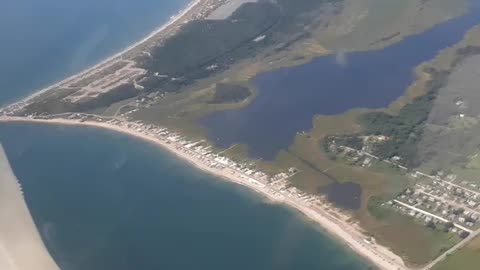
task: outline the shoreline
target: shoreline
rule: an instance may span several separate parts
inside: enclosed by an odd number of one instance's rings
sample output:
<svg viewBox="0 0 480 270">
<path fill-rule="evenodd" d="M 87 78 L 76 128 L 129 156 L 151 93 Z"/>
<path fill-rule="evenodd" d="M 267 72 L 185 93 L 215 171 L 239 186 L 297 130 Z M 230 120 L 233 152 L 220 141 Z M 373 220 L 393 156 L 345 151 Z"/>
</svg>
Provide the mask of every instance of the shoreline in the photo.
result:
<svg viewBox="0 0 480 270">
<path fill-rule="evenodd" d="M 179 149 L 173 144 L 168 143 L 156 137 L 147 135 L 136 130 L 103 122 L 60 119 L 34 119 L 18 117 L 4 117 L 0 119 L 0 123 L 39 123 L 56 125 L 77 126 L 83 126 L 109 130 L 127 135 L 154 144 L 162 150 L 174 155 L 175 157 L 192 165 L 197 169 L 223 180 L 240 185 L 271 201 L 298 211 L 306 218 L 318 225 L 322 230 L 330 236 L 338 240 L 349 248 L 358 255 L 368 261 L 379 269 L 392 270 L 409 270 L 410 268 L 406 266 L 402 259 L 387 248 L 376 243 L 368 241 L 360 228 L 355 224 L 348 223 L 328 213 L 333 210 L 318 206 L 306 206 L 299 201 L 291 197 L 279 198 L 265 189 L 252 182 L 247 181 L 242 175 L 228 173 L 227 171 L 210 167 Z M 336 213 L 336 216 L 344 214 Z"/>
<path fill-rule="evenodd" d="M 137 47 L 142 45 L 163 32 L 176 23 L 180 20 L 191 11 L 200 4 L 207 0 L 191 0 L 189 4 L 174 15 L 170 17 L 168 21 L 152 31 L 143 38 L 141 40 L 137 41 L 116 53 L 103 59 L 98 60 L 98 63 L 92 65 L 81 70 L 77 72 L 72 75 L 53 83 L 50 85 L 44 88 L 36 90 L 24 97 L 22 97 L 17 100 L 6 104 L 0 107 L 0 110 L 16 104 L 23 103 L 27 102 L 51 90 L 64 84 L 69 81 L 73 80 L 82 76 L 97 69 L 102 66 L 128 53 Z"/>
<path fill-rule="evenodd" d="M 209 168 L 188 155 L 154 137 L 146 135 L 140 132 L 111 124 L 91 121 L 82 122 L 74 120 L 60 119 L 39 119 L 19 118 L 3 119 L 0 115 L 0 123 L 16 122 L 35 123 L 54 125 L 77 126 L 108 130 L 130 136 L 136 139 L 140 139 L 148 143 L 152 143 L 162 151 L 166 151 L 182 161 L 190 165 L 221 180 L 227 181 L 241 186 L 269 201 L 287 207 L 319 228 L 331 238 L 346 246 L 358 255 L 381 269 L 402 270 L 411 269 L 405 265 L 402 259 L 387 248 L 380 245 L 364 242 L 365 236 L 361 237 L 362 231 L 358 226 L 347 223 L 343 223 L 330 214 L 329 209 L 323 210 L 306 206 L 291 200 L 281 200 L 263 189 L 257 186 L 218 170 Z M 27 96 L 1 107 L 7 107 L 18 103 L 27 102 L 67 82 L 81 77 L 91 72 L 96 72 L 99 68 L 123 57 L 127 59 L 133 53 L 152 43 L 165 32 L 169 32 L 171 26 L 175 27 L 187 14 L 207 0 L 190 0 L 190 2 L 163 24 L 148 34 L 140 40 L 135 42 L 119 52 L 107 57 L 97 63 L 45 88 L 35 90 Z M 375 249 L 382 254 L 394 254 L 386 259 L 376 254 Z M 390 257 L 393 263 L 388 262 Z"/>
</svg>

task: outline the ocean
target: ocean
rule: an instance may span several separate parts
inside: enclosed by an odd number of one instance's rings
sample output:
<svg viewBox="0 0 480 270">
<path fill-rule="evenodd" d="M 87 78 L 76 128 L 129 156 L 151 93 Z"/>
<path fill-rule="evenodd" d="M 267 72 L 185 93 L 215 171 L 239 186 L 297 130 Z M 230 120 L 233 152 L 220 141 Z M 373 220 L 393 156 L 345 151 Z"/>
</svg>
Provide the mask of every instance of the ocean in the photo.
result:
<svg viewBox="0 0 480 270">
<path fill-rule="evenodd" d="M 263 199 L 242 187 L 230 184 L 192 168 L 186 163 L 146 142 L 109 131 L 82 127 L 18 123 L 1 123 L 0 128 L 0 140 L 22 185 L 27 203 L 41 235 L 49 251 L 63 270 L 117 270 L 246 269 L 277 270 L 286 269 L 359 270 L 370 269 L 369 265 L 350 250 L 321 231 L 294 211 L 281 206 L 265 203 Z M 2 39 L 0 46 L 0 104 L 6 104 L 81 70 L 120 50 L 149 33 L 187 4 L 187 0 L 144 0 L 134 1 L 118 0 L 86 1 L 58 0 L 9 0 L 0 2 L 0 32 Z"/>
<path fill-rule="evenodd" d="M 2 37 L 0 44 L 0 106 L 31 94 L 35 90 L 41 89 L 76 73 L 120 51 L 136 41 L 141 39 L 166 22 L 181 9 L 189 4 L 190 0 L 142 0 L 138 1 L 124 0 L 8 0 L 0 2 L 0 33 Z"/>
<path fill-rule="evenodd" d="M 149 143 L 105 130 L 81 127 L 70 127 L 40 124 L 0 124 L 0 140 L 4 145 L 13 168 L 22 185 L 26 199 L 37 226 L 50 252 L 61 268 L 65 270 L 85 270 L 180 269 L 239 270 L 249 269 L 274 270 L 287 269 L 357 270 L 369 269 L 368 265 L 345 247 L 329 237 L 292 210 L 265 202 L 262 198 L 242 187 L 227 183 L 190 167 L 187 163 L 179 160 Z"/>
</svg>

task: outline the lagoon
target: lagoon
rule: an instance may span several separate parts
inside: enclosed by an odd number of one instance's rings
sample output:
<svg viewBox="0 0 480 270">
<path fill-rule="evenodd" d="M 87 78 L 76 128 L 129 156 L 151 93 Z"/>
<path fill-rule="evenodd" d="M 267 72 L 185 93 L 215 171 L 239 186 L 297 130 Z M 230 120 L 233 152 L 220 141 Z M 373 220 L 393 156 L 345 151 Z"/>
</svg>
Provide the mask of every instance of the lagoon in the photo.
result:
<svg viewBox="0 0 480 270">
<path fill-rule="evenodd" d="M 338 55 L 319 57 L 304 65 L 277 69 L 260 74 L 252 80 L 258 91 L 258 96 L 247 106 L 241 109 L 217 112 L 207 116 L 200 122 L 208 129 L 211 141 L 224 148 L 237 143 L 249 145 L 249 155 L 255 158 L 274 159 L 278 151 L 289 146 L 297 132 L 306 131 L 312 128 L 313 115 L 331 115 L 340 114 L 354 108 L 369 108 L 374 109 L 386 107 L 402 95 L 414 79 L 414 69 L 423 62 L 433 59 L 439 51 L 460 42 L 467 31 L 480 22 L 480 1 L 473 0 L 471 10 L 466 14 L 438 25 L 420 34 L 409 36 L 402 41 L 386 48 L 379 50 L 363 52 L 346 53 L 339 59 Z"/>
<path fill-rule="evenodd" d="M 350 250 L 320 231 L 293 211 L 281 206 L 270 205 L 246 189 L 217 179 L 201 172 L 151 144 L 120 134 L 98 129 L 34 124 L 2 123 L 0 127 L 0 138 L 24 191 L 24 195 L 37 227 L 48 249 L 60 267 L 65 270 L 198 269 L 293 269 L 360 270 L 369 269 L 368 265 Z M 187 4 L 188 0 L 95 1 L 51 0 L 39 1 L 25 0 L 0 2 L 0 32 L 3 38 L 0 47 L 0 73 L 0 104 L 6 104 L 96 63 L 120 50 L 149 33 Z"/>
</svg>

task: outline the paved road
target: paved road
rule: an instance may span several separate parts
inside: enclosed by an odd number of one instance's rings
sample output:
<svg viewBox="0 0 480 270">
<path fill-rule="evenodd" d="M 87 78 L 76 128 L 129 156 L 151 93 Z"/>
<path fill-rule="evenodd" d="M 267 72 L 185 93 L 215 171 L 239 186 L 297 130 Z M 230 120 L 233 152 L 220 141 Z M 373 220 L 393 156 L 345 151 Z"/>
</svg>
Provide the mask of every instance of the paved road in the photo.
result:
<svg viewBox="0 0 480 270">
<path fill-rule="evenodd" d="M 448 256 L 463 247 L 469 242 L 475 238 L 480 234 L 480 230 L 477 230 L 469 235 L 469 236 L 453 247 L 431 262 L 428 265 L 424 266 L 421 270 L 428 270 L 432 269 L 435 265 L 442 261 Z"/>
<path fill-rule="evenodd" d="M 480 215 L 480 212 L 474 209 L 467 207 L 464 205 L 457 203 L 456 202 L 452 200 L 448 200 L 444 198 L 431 194 L 427 192 L 422 189 L 415 190 L 425 195 L 429 196 L 446 204 L 452 205 L 458 208 L 462 208 L 469 211 L 477 214 Z"/>
<path fill-rule="evenodd" d="M 451 221 L 448 220 L 442 217 L 415 207 L 408 204 L 395 199 L 394 202 L 399 204 L 403 206 L 426 215 L 430 216 L 434 218 L 442 221 L 446 223 L 447 222 L 451 222 Z M 462 230 L 472 233 L 473 231 L 465 227 L 458 224 L 452 222 L 454 226 Z"/>
</svg>

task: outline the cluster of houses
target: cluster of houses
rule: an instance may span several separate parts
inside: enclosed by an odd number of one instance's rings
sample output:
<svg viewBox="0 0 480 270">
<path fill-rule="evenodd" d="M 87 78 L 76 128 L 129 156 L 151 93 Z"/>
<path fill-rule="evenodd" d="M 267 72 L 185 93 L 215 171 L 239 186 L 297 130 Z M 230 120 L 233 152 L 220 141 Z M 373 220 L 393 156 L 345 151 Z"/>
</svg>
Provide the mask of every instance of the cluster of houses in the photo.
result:
<svg viewBox="0 0 480 270">
<path fill-rule="evenodd" d="M 115 119 L 105 120 L 98 118 L 94 121 L 103 121 L 110 124 L 134 130 L 148 136 L 153 136 L 175 147 L 175 149 L 189 156 L 193 160 L 214 169 L 220 170 L 239 177 L 243 182 L 256 188 L 261 189 L 277 200 L 292 199 L 307 206 L 310 206 L 321 201 L 320 196 L 305 193 L 290 184 L 288 179 L 299 171 L 294 168 L 290 168 L 287 172 L 283 172 L 273 175 L 269 175 L 261 171 L 255 169 L 251 162 L 237 162 L 220 153 L 217 153 L 213 147 L 205 140 L 190 140 L 178 133 L 170 131 L 166 128 L 162 128 L 149 124 L 143 124 L 139 121 L 133 122 L 127 122 Z"/>
<path fill-rule="evenodd" d="M 338 158 L 341 158 L 347 162 L 356 166 L 369 167 L 378 162 L 384 162 L 402 171 L 417 182 L 415 186 L 406 190 L 396 198 L 387 202 L 387 205 L 404 214 L 412 217 L 430 227 L 435 228 L 440 226 L 446 232 L 458 233 L 461 237 L 465 237 L 474 231 L 480 229 L 480 189 L 477 184 L 465 181 L 458 181 L 455 175 L 443 175 L 443 172 L 437 172 L 436 175 L 431 175 L 417 171 L 411 171 L 399 164 L 400 157 L 393 157 L 387 160 L 381 159 L 369 153 L 368 150 L 370 145 L 386 140 L 387 138 L 383 136 L 369 136 L 363 138 L 359 145 L 362 145 L 359 149 L 336 143 L 334 139 L 330 140 L 327 146 L 327 150 Z"/>
<path fill-rule="evenodd" d="M 427 226 L 432 226 L 435 224 L 449 224 L 445 230 L 462 235 L 466 235 L 465 232 L 470 233 L 480 228 L 480 194 L 475 191 L 471 190 L 452 181 L 437 179 L 433 180 L 428 178 L 420 181 L 412 188 L 408 189 L 393 200 L 388 202 L 393 207 L 417 219 L 423 220 Z"/>
<path fill-rule="evenodd" d="M 261 190 L 277 200 L 293 200 L 306 206 L 318 205 L 322 200 L 320 196 L 305 193 L 297 188 L 292 186 L 288 179 L 298 172 L 296 168 L 291 168 L 286 171 L 273 175 L 269 175 L 256 169 L 250 161 L 238 162 L 231 159 L 216 150 L 206 140 L 191 140 L 180 134 L 161 127 L 150 124 L 145 124 L 140 121 L 131 122 L 112 118 L 107 118 L 76 113 L 65 118 L 86 121 L 92 121 L 101 122 L 131 130 L 152 137 L 159 139 L 179 151 L 187 155 L 193 161 L 201 163 L 210 168 L 222 171 L 228 174 L 237 176 L 237 178 L 242 179 L 242 183 L 249 185 Z"/>
<path fill-rule="evenodd" d="M 388 160 L 379 158 L 368 151 L 371 150 L 373 145 L 377 143 L 382 142 L 388 139 L 387 137 L 382 135 L 375 136 L 360 136 L 359 139 L 361 139 L 361 147 L 358 149 L 353 146 L 350 146 L 339 144 L 333 139 L 329 141 L 327 149 L 329 153 L 333 154 L 337 158 L 341 158 L 345 160 L 348 164 L 364 167 L 370 167 L 376 163 L 380 161 L 384 162 L 403 171 L 408 171 L 408 168 L 400 164 L 402 159 L 398 156 L 394 156 Z"/>
</svg>

